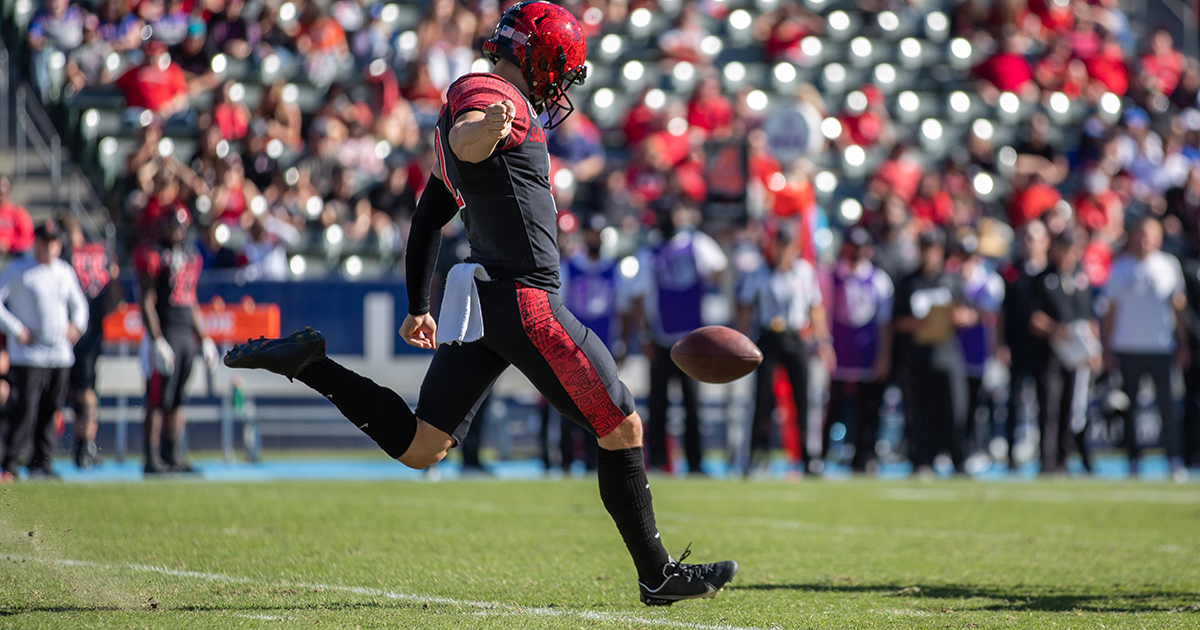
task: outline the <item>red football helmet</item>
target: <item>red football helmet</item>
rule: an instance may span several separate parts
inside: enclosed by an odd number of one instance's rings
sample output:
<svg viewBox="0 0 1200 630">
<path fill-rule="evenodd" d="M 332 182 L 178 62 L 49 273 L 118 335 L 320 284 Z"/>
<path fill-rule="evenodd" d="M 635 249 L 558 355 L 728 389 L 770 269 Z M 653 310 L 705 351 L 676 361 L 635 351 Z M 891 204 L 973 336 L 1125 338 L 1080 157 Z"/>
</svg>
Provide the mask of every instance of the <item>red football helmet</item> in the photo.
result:
<svg viewBox="0 0 1200 630">
<path fill-rule="evenodd" d="M 482 51 L 493 64 L 505 59 L 516 65 L 522 72 L 527 83 L 536 109 L 539 113 L 548 112 L 547 128 L 554 128 L 573 112 L 574 106 L 565 92 L 571 84 L 582 84 L 586 77 L 585 61 L 587 49 L 584 33 L 576 18 L 566 9 L 546 1 L 535 0 L 517 3 L 503 13 L 490 39 L 483 44 Z"/>
</svg>

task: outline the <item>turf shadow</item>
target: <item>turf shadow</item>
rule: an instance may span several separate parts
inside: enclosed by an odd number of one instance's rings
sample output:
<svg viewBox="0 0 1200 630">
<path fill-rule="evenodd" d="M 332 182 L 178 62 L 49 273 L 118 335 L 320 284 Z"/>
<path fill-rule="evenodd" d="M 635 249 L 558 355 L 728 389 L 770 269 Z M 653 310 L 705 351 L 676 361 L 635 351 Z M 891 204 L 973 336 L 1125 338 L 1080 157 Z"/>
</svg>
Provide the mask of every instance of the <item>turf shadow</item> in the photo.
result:
<svg viewBox="0 0 1200 630">
<path fill-rule="evenodd" d="M 89 606 L 67 605 L 48 605 L 46 606 L 24 606 L 12 608 L 0 608 L 0 618 L 35 613 L 68 613 L 91 612 L 117 612 L 129 609 L 112 606 Z"/>
<path fill-rule="evenodd" d="M 954 599 L 952 607 L 962 610 L 1067 612 L 1072 611 L 1105 612 L 1167 612 L 1200 613 L 1200 593 L 1175 591 L 1136 591 L 1122 590 L 1078 592 L 1032 587 L 1007 587 L 952 584 L 925 585 L 917 584 L 841 584 L 828 582 L 804 584 L 763 584 L 731 585 L 725 588 L 733 590 L 758 591 L 793 591 L 815 593 L 869 593 L 883 596 L 929 600 L 932 605 L 949 606 Z M 961 602 L 965 599 L 984 599 L 997 601 L 977 605 Z"/>
</svg>

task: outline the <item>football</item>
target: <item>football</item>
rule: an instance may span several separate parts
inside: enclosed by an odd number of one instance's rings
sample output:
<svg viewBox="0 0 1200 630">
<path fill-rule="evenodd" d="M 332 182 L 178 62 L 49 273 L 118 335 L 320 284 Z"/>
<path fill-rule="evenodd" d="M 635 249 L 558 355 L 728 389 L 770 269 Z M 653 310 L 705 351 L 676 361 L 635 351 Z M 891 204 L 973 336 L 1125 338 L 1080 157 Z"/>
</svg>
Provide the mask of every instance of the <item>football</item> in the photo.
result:
<svg viewBox="0 0 1200 630">
<path fill-rule="evenodd" d="M 734 329 L 723 326 L 705 326 L 692 331 L 679 340 L 671 349 L 671 358 L 685 374 L 699 381 L 709 383 L 727 383 L 740 378 L 755 370 L 763 359 L 762 351 L 746 336 Z"/>
</svg>

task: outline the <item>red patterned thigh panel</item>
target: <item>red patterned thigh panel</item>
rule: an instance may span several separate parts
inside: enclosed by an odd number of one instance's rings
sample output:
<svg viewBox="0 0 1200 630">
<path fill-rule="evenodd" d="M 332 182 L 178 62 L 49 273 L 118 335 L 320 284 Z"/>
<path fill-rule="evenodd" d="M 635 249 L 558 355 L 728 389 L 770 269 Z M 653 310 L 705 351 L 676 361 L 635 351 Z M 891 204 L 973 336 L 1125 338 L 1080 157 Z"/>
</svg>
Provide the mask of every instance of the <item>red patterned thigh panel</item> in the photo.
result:
<svg viewBox="0 0 1200 630">
<path fill-rule="evenodd" d="M 561 384 L 599 436 L 603 437 L 614 431 L 626 417 L 612 400 L 602 380 L 582 349 L 573 340 L 555 317 L 546 291 L 518 285 L 517 294 L 522 323 L 527 336 L 547 362 Z"/>
</svg>

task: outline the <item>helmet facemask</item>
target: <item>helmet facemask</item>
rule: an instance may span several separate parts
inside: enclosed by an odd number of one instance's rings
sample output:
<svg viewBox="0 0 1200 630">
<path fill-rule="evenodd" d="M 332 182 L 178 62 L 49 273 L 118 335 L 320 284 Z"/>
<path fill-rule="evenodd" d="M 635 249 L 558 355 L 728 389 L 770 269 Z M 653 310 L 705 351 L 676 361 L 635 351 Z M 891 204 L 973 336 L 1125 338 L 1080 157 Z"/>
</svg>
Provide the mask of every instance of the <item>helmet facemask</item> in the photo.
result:
<svg viewBox="0 0 1200 630">
<path fill-rule="evenodd" d="M 558 81 L 547 84 L 541 91 L 540 101 L 534 104 L 539 114 L 546 113 L 545 129 L 552 129 L 561 124 L 575 109 L 573 103 L 567 93 L 569 87 L 576 84 L 582 85 L 586 78 L 587 70 L 586 66 L 579 66 L 569 71 L 560 71 L 565 65 L 566 59 L 560 48 L 556 61 L 557 68 L 548 75 L 552 77 L 561 77 Z"/>
</svg>

